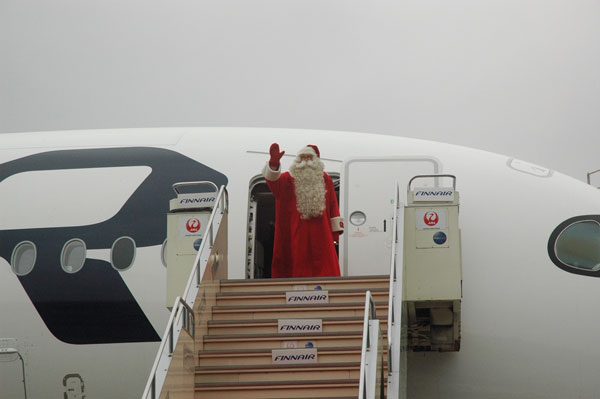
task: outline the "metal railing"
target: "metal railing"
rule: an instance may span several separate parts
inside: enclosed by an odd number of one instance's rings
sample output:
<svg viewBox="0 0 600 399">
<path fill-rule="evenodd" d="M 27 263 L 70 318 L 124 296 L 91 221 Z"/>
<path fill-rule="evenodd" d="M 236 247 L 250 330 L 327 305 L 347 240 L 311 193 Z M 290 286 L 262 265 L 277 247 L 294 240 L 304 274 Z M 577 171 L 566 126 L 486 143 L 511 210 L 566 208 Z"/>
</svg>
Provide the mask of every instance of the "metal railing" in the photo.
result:
<svg viewBox="0 0 600 399">
<path fill-rule="evenodd" d="M 367 291 L 365 297 L 365 304 L 361 358 L 359 388 L 359 399 L 373 399 L 379 396 L 377 391 L 382 389 L 380 385 L 381 381 L 378 378 L 378 369 L 381 365 L 378 359 L 380 340 L 379 321 L 376 317 L 376 308 L 370 291 Z"/>
<path fill-rule="evenodd" d="M 396 182 L 396 189 L 394 205 L 394 215 L 392 229 L 391 264 L 390 269 L 387 330 L 388 350 L 387 354 L 388 360 L 387 399 L 396 399 L 403 398 L 406 391 L 406 385 L 404 379 L 405 375 L 402 371 L 401 359 L 402 345 L 402 318 L 403 296 L 403 259 L 404 225 L 404 212 L 403 205 L 400 201 L 400 186 Z"/>
<path fill-rule="evenodd" d="M 186 331 L 193 339 L 195 335 L 195 324 L 193 308 L 200 289 L 200 285 L 215 243 L 216 232 L 219 228 L 224 214 L 228 212 L 228 197 L 226 189 L 223 185 L 219 191 L 205 234 L 206 239 L 203 239 L 194 262 L 194 266 L 188 280 L 184 294 L 176 299 L 161 343 L 141 399 L 155 399 L 160 396 L 169 368 L 171 361 L 181 330 Z"/>
</svg>

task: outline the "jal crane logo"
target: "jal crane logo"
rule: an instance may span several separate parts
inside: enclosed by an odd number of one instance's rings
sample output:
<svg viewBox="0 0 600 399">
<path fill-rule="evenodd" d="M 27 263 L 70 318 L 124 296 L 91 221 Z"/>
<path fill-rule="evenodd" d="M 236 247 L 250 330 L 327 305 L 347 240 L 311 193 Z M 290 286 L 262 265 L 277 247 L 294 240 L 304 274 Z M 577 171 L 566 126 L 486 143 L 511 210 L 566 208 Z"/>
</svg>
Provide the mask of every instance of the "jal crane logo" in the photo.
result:
<svg viewBox="0 0 600 399">
<path fill-rule="evenodd" d="M 423 218 L 424 222 L 426 225 L 431 227 L 437 225 L 439 221 L 439 217 L 438 213 L 433 211 L 430 211 L 425 213 Z"/>
<path fill-rule="evenodd" d="M 193 219 L 189 219 L 186 224 L 186 228 L 189 233 L 196 233 L 200 230 L 201 226 L 201 225 L 200 221 L 196 218 L 191 218 Z"/>
</svg>

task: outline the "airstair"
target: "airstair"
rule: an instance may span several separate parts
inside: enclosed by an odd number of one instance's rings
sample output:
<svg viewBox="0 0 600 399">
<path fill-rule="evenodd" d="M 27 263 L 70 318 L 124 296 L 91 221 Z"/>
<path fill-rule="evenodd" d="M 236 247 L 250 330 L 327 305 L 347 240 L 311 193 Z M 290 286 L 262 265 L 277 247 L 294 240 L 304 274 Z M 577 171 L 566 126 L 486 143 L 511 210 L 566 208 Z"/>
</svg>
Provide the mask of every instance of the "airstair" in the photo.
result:
<svg viewBox="0 0 600 399">
<path fill-rule="evenodd" d="M 144 399 L 277 398 L 384 398 L 384 374 L 387 366 L 386 343 L 390 283 L 389 276 L 252 280 L 227 280 L 227 193 L 222 187 L 218 195 L 184 293 L 173 302 L 172 313 L 143 396 Z"/>
<path fill-rule="evenodd" d="M 143 395 L 141 399 L 198 399 L 251 398 L 260 399 L 355 398 L 364 399 L 387 398 L 393 399 L 406 398 L 406 355 L 409 350 L 458 350 L 460 318 L 459 310 L 441 323 L 435 321 L 440 298 L 407 300 L 405 262 L 414 263 L 404 252 L 414 226 L 405 229 L 404 219 L 423 210 L 401 205 L 397 185 L 391 240 L 391 262 L 389 275 L 353 276 L 339 278 L 319 278 L 240 280 L 227 280 L 227 195 L 224 188 L 220 189 L 183 296 L 175 298 L 170 319 Z M 425 310 L 432 318 L 430 332 L 442 328 L 449 333 L 449 345 L 436 343 L 437 336 L 426 334 L 427 325 L 421 320 L 411 320 L 410 306 Z M 430 340 L 427 345 L 410 345 L 418 326 L 419 336 Z M 450 216 L 447 221 L 452 228 L 459 228 Z M 437 237 L 436 229 L 425 233 Z M 437 254 L 435 250 L 426 249 L 425 253 Z M 446 229 L 451 236 L 459 234 Z M 448 247 L 445 240 L 440 246 Z"/>
<path fill-rule="evenodd" d="M 385 320 L 387 316 L 388 292 L 388 276 L 372 276 L 364 278 L 279 279 L 275 280 L 225 280 L 220 282 L 220 289 L 207 324 L 207 333 L 201 338 L 198 365 L 195 369 L 195 398 L 349 398 L 358 396 L 359 384 L 365 291 L 371 290 L 377 310 L 377 316 Z M 328 293 L 329 303 L 317 304 L 290 304 L 286 297 L 290 292 L 315 293 Z"/>
</svg>

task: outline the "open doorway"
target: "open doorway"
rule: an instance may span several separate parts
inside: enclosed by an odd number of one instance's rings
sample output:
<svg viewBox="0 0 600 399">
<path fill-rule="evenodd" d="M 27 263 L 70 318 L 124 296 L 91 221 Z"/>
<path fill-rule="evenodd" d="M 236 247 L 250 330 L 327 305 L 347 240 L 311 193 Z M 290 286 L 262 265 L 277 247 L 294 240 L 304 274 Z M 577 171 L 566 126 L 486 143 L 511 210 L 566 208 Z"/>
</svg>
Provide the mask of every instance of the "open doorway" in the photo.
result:
<svg viewBox="0 0 600 399">
<path fill-rule="evenodd" d="M 247 232 L 247 252 L 246 279 L 256 279 L 271 278 L 271 265 L 274 241 L 275 217 L 275 200 L 263 176 L 256 176 L 251 180 L 249 188 L 249 202 Z M 331 172 L 327 172 L 332 178 L 339 203 L 340 173 Z"/>
</svg>

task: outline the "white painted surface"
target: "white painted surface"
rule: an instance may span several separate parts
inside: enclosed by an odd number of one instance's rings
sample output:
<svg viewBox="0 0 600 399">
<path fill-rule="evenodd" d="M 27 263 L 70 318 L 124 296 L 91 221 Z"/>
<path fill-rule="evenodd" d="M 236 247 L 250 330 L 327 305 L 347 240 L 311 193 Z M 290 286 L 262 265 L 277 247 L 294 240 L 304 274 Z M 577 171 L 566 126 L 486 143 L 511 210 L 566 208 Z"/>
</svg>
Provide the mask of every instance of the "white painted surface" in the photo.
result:
<svg viewBox="0 0 600 399">
<path fill-rule="evenodd" d="M 559 172 L 543 178 L 508 166 L 510 157 L 444 144 L 411 139 L 334 132 L 252 129 L 168 129 L 168 134 L 182 133 L 177 145 L 169 147 L 224 173 L 229 177 L 230 210 L 229 219 L 230 278 L 242 278 L 245 255 L 248 187 L 251 179 L 261 172 L 270 142 L 279 141 L 283 150 L 293 153 L 308 143 L 318 143 L 329 171 L 340 172 L 342 159 L 354 156 L 414 156 L 426 154 L 441 160 L 445 171 L 458 176 L 457 189 L 461 196 L 461 217 L 463 256 L 462 349 L 457 353 L 411 353 L 408 362 L 409 396 L 427 399 L 563 398 L 568 397 L 594 398 L 600 395 L 600 386 L 594 367 L 600 360 L 600 348 L 597 344 L 600 324 L 594 316 L 600 301 L 599 279 L 567 273 L 552 264 L 546 251 L 549 235 L 558 224 L 575 215 L 600 214 L 600 192 Z M 143 386 L 158 344 L 70 345 L 60 342 L 49 333 L 6 261 L 0 258 L 0 337 L 16 337 L 26 360 L 31 397 L 46 397 L 50 391 L 61 397 L 63 375 L 75 371 L 84 376 L 89 397 L 131 397 L 131 389 Z M 160 261 L 160 246 L 138 249 L 135 265 L 121 274 L 157 331 L 161 331 L 168 316 L 163 304 L 165 271 Z M 40 139 L 35 134 L 0 135 L 0 163 L 49 149 L 35 148 Z M 95 143 L 114 143 L 113 132 L 68 132 L 70 146 L 84 148 L 90 135 Z M 158 141 L 163 130 L 143 129 L 131 132 Z M 5 138 L 19 147 L 8 149 L 3 144 Z M 98 250 L 92 255 L 106 259 L 106 251 Z M 62 132 L 55 132 L 56 142 L 64 142 Z M 283 159 L 283 168 L 288 169 L 291 157 Z M 0 372 L 0 387 L 8 383 Z M 390 208 L 386 195 L 381 207 Z M 370 270 L 372 264 L 364 263 L 365 271 Z"/>
</svg>

